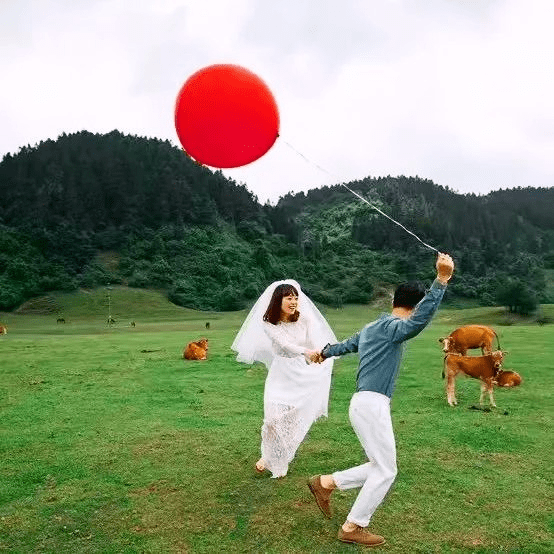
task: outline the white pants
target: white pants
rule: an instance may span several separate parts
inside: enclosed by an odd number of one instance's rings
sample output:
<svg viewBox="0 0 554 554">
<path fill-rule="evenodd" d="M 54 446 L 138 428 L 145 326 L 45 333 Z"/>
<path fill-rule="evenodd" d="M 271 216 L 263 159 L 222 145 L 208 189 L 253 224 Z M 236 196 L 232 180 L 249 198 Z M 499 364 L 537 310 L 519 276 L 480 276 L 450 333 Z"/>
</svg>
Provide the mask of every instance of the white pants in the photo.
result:
<svg viewBox="0 0 554 554">
<path fill-rule="evenodd" d="M 397 475 L 395 442 L 390 412 L 390 400 L 386 395 L 369 391 L 361 391 L 354 394 L 351 400 L 349 412 L 350 420 L 354 430 L 370 462 L 365 464 L 334 473 L 333 478 L 338 488 L 342 490 L 362 487 L 346 520 L 366 528 L 374 512 L 383 500 Z"/>
</svg>

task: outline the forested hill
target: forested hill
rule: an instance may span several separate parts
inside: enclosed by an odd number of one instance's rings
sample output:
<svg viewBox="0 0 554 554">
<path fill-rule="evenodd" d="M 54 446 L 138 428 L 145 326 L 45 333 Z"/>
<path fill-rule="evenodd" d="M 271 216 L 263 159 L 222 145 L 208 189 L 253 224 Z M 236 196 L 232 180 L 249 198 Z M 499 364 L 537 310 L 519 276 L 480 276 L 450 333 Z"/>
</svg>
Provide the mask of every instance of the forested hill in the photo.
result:
<svg viewBox="0 0 554 554">
<path fill-rule="evenodd" d="M 403 177 L 381 177 L 346 183 L 347 187 L 364 197 L 372 204 L 409 229 L 415 230 L 422 239 L 445 251 L 465 249 L 469 247 L 494 248 L 500 251 L 514 248 L 543 255 L 554 248 L 554 244 L 548 241 L 554 228 L 554 188 L 522 188 L 492 192 L 488 196 L 462 195 L 423 179 Z M 359 242 L 375 249 L 404 249 L 414 246 L 414 239 L 406 231 L 363 203 L 342 185 L 336 185 L 293 195 L 289 194 L 281 199 L 275 209 L 297 223 L 294 230 L 309 229 L 311 241 L 338 236 L 334 221 Z"/>
<path fill-rule="evenodd" d="M 35 147 L 24 147 L 15 155 L 6 155 L 0 165 L 0 214 L 5 224 L 20 227 L 27 225 L 48 227 L 63 224 L 75 226 L 82 230 L 95 232 L 110 226 L 129 228 L 140 226 L 155 228 L 168 224 L 214 224 L 219 217 L 232 222 L 259 217 L 261 210 L 256 198 L 246 188 L 228 180 L 219 172 L 215 173 L 189 159 L 183 152 L 166 141 L 128 136 L 115 131 L 103 136 L 86 132 L 60 136 L 57 141 L 48 140 Z"/>
<path fill-rule="evenodd" d="M 84 132 L 59 137 L 5 156 L 0 164 L 0 309 L 13 309 L 26 299 L 53 291 L 120 283 L 132 286 L 161 288 L 178 304 L 201 309 L 238 309 L 248 304 L 272 280 L 290 277 L 298 279 L 315 300 L 336 306 L 346 302 L 366 302 L 392 284 L 408 278 L 432 279 L 433 253 L 399 227 L 366 205 L 340 185 L 284 196 L 276 206 L 262 206 L 248 189 L 207 168 L 199 166 L 169 142 L 125 135 L 116 131 L 103 135 Z M 497 191 L 486 196 L 463 195 L 416 177 L 383 177 L 351 182 L 346 184 L 434 247 L 453 254 L 459 267 L 449 292 L 450 300 L 462 297 L 488 304 L 503 303 L 515 311 L 531 311 L 538 302 L 549 301 L 548 271 L 554 268 L 554 188 L 542 189 L 524 188 Z"/>
</svg>

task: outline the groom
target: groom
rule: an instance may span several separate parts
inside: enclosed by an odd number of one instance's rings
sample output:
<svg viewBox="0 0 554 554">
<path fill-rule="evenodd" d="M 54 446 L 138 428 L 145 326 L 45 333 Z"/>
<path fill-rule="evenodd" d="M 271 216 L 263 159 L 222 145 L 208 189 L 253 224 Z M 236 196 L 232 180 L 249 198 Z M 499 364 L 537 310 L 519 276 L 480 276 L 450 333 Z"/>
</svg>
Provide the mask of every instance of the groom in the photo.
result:
<svg viewBox="0 0 554 554">
<path fill-rule="evenodd" d="M 384 537 L 365 531 L 373 514 L 382 501 L 393 482 L 397 474 L 395 442 L 390 413 L 390 403 L 401 360 L 404 342 L 416 336 L 426 327 L 442 300 L 446 286 L 453 273 L 454 264 L 450 256 L 439 253 L 436 263 L 437 277 L 426 295 L 421 283 L 406 283 L 397 287 L 394 296 L 392 313 L 383 315 L 350 338 L 340 343 L 326 346 L 312 357 L 312 361 L 318 361 L 352 352 L 358 352 L 359 360 L 356 391 L 351 400 L 349 414 L 352 425 L 370 461 L 365 464 L 331 474 L 314 476 L 307 482 L 324 516 L 331 518 L 330 498 L 334 489 L 361 488 L 348 516 L 338 533 L 339 541 L 374 546 L 385 543 Z"/>
</svg>

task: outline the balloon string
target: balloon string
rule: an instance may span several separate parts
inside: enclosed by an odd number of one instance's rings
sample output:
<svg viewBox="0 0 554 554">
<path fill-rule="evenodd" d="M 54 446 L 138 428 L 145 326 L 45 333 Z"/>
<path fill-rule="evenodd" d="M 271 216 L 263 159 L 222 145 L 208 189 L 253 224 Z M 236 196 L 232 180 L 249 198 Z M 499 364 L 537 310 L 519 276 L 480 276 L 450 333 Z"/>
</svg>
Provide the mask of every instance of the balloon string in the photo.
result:
<svg viewBox="0 0 554 554">
<path fill-rule="evenodd" d="M 385 217 L 396 224 L 426 247 L 438 253 L 441 253 L 437 249 L 421 240 L 418 236 L 403 225 L 381 210 L 359 194 L 351 189 L 345 183 L 339 183 L 345 188 L 354 195 Z M 316 163 L 307 158 L 307 157 L 296 149 L 286 141 L 282 140 L 285 144 L 300 156 L 307 162 L 313 165 L 317 168 L 335 179 L 339 180 L 337 176 L 334 175 Z"/>
</svg>

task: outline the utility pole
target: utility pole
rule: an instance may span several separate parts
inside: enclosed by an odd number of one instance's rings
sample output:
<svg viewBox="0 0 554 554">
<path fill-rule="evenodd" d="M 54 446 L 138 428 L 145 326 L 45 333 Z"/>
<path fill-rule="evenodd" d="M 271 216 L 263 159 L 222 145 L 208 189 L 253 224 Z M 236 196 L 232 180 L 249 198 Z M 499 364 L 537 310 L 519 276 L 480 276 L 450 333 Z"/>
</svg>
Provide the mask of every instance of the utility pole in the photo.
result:
<svg viewBox="0 0 554 554">
<path fill-rule="evenodd" d="M 114 321 L 111 314 L 111 291 L 112 287 L 108 284 L 107 288 L 108 294 L 108 315 L 107 322 L 110 327 Z"/>
</svg>

